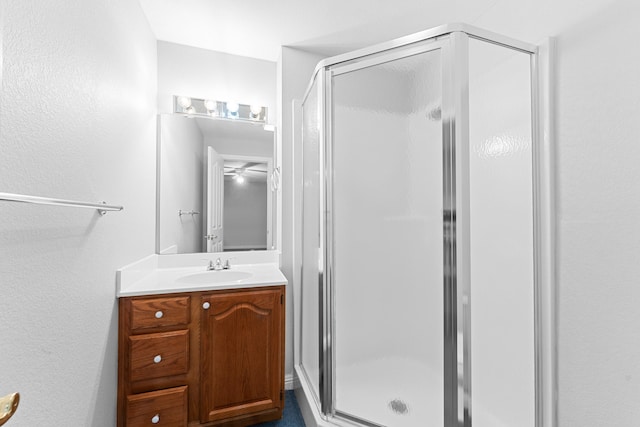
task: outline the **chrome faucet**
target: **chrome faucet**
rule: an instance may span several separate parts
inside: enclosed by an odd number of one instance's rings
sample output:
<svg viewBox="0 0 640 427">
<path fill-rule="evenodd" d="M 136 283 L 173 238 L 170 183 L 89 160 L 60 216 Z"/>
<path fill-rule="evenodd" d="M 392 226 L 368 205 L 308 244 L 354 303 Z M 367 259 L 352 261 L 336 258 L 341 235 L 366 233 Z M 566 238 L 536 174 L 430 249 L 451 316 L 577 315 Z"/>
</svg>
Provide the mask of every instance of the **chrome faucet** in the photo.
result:
<svg viewBox="0 0 640 427">
<path fill-rule="evenodd" d="M 221 258 L 217 258 L 214 264 L 214 260 L 209 260 L 209 263 L 207 267 L 207 271 L 218 271 L 231 269 L 231 265 L 230 260 L 234 258 L 228 258 L 223 265 Z"/>
<path fill-rule="evenodd" d="M 209 261 L 209 264 L 207 268 L 208 271 L 219 271 L 223 269 L 224 268 L 222 264 L 222 262 L 220 258 L 217 258 L 214 265 L 214 261 L 212 260 Z"/>
</svg>

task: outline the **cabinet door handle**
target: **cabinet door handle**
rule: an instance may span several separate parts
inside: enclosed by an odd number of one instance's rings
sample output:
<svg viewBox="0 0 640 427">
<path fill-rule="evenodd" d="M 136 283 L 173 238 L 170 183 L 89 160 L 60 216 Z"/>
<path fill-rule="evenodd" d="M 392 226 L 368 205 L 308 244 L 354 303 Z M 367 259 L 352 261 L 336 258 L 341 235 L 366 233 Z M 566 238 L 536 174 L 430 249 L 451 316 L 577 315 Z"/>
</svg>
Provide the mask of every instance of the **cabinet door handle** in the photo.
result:
<svg viewBox="0 0 640 427">
<path fill-rule="evenodd" d="M 154 424 L 158 424 L 160 420 L 160 418 L 159 414 L 157 414 L 152 417 L 151 422 Z"/>
<path fill-rule="evenodd" d="M 160 310 L 156 312 L 155 315 L 156 318 L 159 319 L 163 317 L 163 311 L 160 311 Z"/>
<path fill-rule="evenodd" d="M 161 362 L 162 358 L 161 355 L 156 355 L 153 360 L 156 364 Z"/>
<path fill-rule="evenodd" d="M 210 307 L 210 303 L 208 302 L 204 302 L 203 305 L 202 305 L 205 310 L 208 310 Z"/>
</svg>

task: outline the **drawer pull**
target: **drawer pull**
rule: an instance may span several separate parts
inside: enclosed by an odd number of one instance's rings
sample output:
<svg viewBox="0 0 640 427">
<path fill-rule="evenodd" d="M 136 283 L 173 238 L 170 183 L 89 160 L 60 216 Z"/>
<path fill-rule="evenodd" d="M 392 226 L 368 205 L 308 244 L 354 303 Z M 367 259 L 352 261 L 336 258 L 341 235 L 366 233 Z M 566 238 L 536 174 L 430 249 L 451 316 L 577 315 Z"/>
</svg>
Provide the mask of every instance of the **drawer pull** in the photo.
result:
<svg viewBox="0 0 640 427">
<path fill-rule="evenodd" d="M 158 319 L 162 318 L 164 314 L 163 313 L 162 311 L 158 311 L 155 313 L 155 317 Z"/>
<path fill-rule="evenodd" d="M 160 418 L 159 414 L 157 414 L 152 417 L 151 422 L 154 424 L 158 424 L 160 420 Z"/>
<path fill-rule="evenodd" d="M 153 360 L 156 364 L 161 362 L 162 358 L 161 355 L 156 355 Z"/>
<path fill-rule="evenodd" d="M 204 302 L 203 304 L 203 308 L 206 310 L 210 308 L 210 303 L 208 302 Z"/>
</svg>

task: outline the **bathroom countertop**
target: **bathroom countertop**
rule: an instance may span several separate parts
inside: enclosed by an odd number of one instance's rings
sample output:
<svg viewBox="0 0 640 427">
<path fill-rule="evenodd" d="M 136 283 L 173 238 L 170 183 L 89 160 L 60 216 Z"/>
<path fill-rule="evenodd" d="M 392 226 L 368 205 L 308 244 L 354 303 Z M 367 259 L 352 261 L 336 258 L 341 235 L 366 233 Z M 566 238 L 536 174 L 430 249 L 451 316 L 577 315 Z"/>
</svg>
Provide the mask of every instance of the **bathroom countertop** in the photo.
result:
<svg viewBox="0 0 640 427">
<path fill-rule="evenodd" d="M 207 272 L 206 267 L 198 266 L 163 268 L 151 268 L 133 275 L 129 275 L 125 278 L 121 270 L 118 271 L 117 280 L 117 290 L 116 294 L 118 298 L 125 297 L 171 293 L 248 288 L 287 284 L 287 280 L 279 269 L 277 264 L 267 263 L 241 264 L 235 265 L 229 270 L 222 270 L 221 275 L 225 272 L 244 272 L 252 274 L 249 278 L 219 283 L 190 283 L 179 280 L 187 276 L 203 273 L 214 275 L 219 272 L 213 271 Z"/>
</svg>

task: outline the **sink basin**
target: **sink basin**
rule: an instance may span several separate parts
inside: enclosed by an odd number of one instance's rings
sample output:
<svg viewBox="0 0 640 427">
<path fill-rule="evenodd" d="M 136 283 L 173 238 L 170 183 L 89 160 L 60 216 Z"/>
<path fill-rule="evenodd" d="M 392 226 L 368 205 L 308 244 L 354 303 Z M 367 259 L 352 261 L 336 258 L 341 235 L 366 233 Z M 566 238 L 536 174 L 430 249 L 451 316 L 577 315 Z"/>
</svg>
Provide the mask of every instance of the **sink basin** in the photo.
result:
<svg viewBox="0 0 640 427">
<path fill-rule="evenodd" d="M 187 275 L 176 280 L 180 283 L 197 284 L 218 284 L 238 282 L 247 279 L 252 276 L 252 273 L 240 271 L 226 270 L 220 271 L 209 271 Z"/>
</svg>

